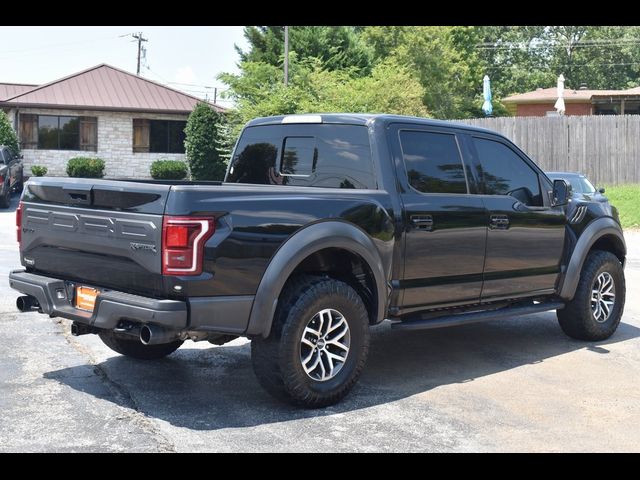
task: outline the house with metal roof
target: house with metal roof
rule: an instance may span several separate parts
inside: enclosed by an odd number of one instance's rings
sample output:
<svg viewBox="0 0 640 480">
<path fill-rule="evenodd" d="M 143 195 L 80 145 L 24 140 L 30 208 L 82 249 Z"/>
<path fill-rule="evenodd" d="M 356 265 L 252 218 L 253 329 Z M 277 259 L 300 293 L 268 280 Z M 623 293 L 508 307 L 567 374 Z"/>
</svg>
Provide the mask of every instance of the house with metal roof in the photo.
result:
<svg viewBox="0 0 640 480">
<path fill-rule="evenodd" d="M 577 89 L 566 88 L 564 91 L 565 115 L 605 115 L 640 114 L 640 87 L 623 90 L 591 90 L 583 86 Z M 553 116 L 557 114 L 554 105 L 558 97 L 556 87 L 550 88 L 539 88 L 533 91 L 512 95 L 501 100 L 511 114 L 515 116 Z"/>
<path fill-rule="evenodd" d="M 31 165 L 45 165 L 52 175 L 65 175 L 67 160 L 77 156 L 101 157 L 106 162 L 106 175 L 114 177 L 149 177 L 149 167 L 154 160 L 161 159 L 185 160 L 184 130 L 188 116 L 200 99 L 106 64 L 102 64 L 43 85 L 33 85 L 0 83 L 0 106 L 8 115 L 18 134 L 27 174 Z M 211 105 L 220 112 L 222 107 Z"/>
</svg>

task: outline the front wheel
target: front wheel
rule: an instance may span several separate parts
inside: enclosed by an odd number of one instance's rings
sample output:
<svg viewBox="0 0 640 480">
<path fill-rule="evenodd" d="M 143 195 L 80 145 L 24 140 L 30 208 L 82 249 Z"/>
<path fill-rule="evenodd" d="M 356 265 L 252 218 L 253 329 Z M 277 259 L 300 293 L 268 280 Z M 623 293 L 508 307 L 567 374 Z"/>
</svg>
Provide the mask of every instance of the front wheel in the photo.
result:
<svg viewBox="0 0 640 480">
<path fill-rule="evenodd" d="M 137 359 L 148 360 L 160 359 L 171 354 L 182 345 L 183 341 L 179 340 L 164 344 L 152 345 L 145 345 L 135 336 L 118 333 L 110 330 L 101 330 L 99 336 L 104 344 L 117 353 Z"/>
<path fill-rule="evenodd" d="M 4 193 L 0 196 L 0 208 L 8 208 L 10 205 L 10 201 L 11 191 L 8 181 L 6 185 L 5 183 Z"/>
<path fill-rule="evenodd" d="M 562 330 L 570 337 L 581 340 L 594 341 L 604 340 L 610 337 L 616 330 L 623 314 L 625 299 L 625 280 L 622 265 L 618 258 L 610 252 L 594 250 L 587 257 L 584 263 L 579 282 L 574 298 L 563 309 L 557 310 L 557 317 Z"/>
<path fill-rule="evenodd" d="M 369 347 L 369 320 L 366 308 L 361 298 L 353 288 L 344 282 L 325 277 L 301 276 L 291 280 L 279 300 L 271 332 L 268 338 L 256 338 L 252 340 L 252 361 L 255 373 L 261 385 L 272 395 L 289 403 L 310 408 L 322 407 L 337 403 L 346 395 L 357 381 L 366 361 Z"/>
</svg>

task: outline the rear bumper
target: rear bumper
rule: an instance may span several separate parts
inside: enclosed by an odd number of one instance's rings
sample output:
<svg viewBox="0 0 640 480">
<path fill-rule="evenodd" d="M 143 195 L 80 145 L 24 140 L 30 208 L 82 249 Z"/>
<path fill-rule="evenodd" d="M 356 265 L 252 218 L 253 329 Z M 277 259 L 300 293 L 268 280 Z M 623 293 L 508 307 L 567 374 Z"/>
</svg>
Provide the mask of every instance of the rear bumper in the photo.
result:
<svg viewBox="0 0 640 480">
<path fill-rule="evenodd" d="M 122 319 L 126 319 L 134 322 L 154 324 L 172 330 L 179 331 L 183 330 L 242 335 L 246 332 L 254 296 L 195 297 L 185 301 L 150 298 L 112 290 L 102 290 L 96 300 L 94 311 L 89 312 L 73 307 L 74 284 L 64 280 L 31 273 L 21 270 L 10 272 L 9 281 L 11 288 L 37 299 L 43 313 L 53 316 L 57 316 L 102 329 L 114 329 Z"/>
<path fill-rule="evenodd" d="M 98 328 L 111 329 L 115 328 L 120 320 L 127 319 L 144 323 L 153 323 L 174 330 L 181 330 L 187 327 L 188 315 L 186 302 L 166 299 L 159 300 L 115 291 L 102 291 L 96 300 L 94 311 L 90 312 L 77 309 L 72 304 L 73 287 L 69 288 L 69 283 L 59 279 L 28 273 L 22 270 L 11 271 L 9 278 L 10 287 L 27 295 L 35 297 L 39 302 L 42 312 L 51 316 L 58 316 Z"/>
</svg>

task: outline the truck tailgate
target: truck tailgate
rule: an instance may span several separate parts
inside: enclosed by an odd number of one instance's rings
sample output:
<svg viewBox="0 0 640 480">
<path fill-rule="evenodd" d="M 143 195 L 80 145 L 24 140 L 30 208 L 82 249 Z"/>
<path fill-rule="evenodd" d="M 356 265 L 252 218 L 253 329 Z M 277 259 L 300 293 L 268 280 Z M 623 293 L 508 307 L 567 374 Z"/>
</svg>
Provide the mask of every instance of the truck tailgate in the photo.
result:
<svg viewBox="0 0 640 480">
<path fill-rule="evenodd" d="M 40 272 L 51 276 L 109 288 L 118 289 L 154 296 L 163 296 L 163 283 L 161 261 L 162 216 L 171 185 L 88 179 L 44 178 L 30 180 L 23 195 L 21 263 L 31 271 Z"/>
</svg>

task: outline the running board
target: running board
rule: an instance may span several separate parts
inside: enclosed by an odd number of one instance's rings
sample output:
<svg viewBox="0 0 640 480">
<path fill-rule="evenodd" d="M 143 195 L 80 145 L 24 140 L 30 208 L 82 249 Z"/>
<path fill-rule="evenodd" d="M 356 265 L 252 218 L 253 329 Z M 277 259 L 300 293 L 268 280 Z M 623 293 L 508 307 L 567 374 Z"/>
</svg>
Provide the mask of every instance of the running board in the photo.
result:
<svg viewBox="0 0 640 480">
<path fill-rule="evenodd" d="M 405 330 L 421 330 L 462 325 L 511 317 L 536 313 L 552 310 L 564 308 L 565 304 L 562 302 L 547 302 L 517 307 L 507 307 L 495 310 L 488 310 L 477 312 L 462 314 L 449 315 L 433 319 L 415 320 L 400 321 L 392 323 L 391 328 Z"/>
</svg>

